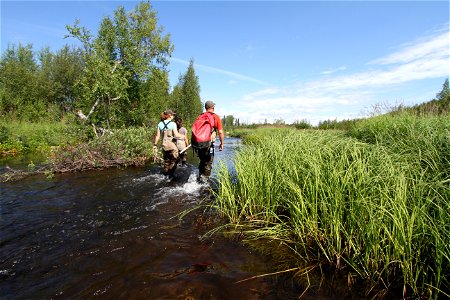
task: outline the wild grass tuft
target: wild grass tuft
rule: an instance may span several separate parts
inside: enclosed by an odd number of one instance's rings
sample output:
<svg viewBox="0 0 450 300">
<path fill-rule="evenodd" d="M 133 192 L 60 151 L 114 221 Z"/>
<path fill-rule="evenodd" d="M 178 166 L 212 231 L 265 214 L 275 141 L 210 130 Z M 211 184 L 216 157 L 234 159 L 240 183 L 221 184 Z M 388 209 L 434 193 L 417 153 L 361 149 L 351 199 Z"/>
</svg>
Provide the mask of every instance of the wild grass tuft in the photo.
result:
<svg viewBox="0 0 450 300">
<path fill-rule="evenodd" d="M 9 154 L 22 154 L 32 152 L 39 152 L 48 153 L 51 147 L 71 144 L 82 141 L 86 139 L 85 131 L 80 128 L 80 127 L 62 122 L 50 122 L 30 123 L 14 121 L 0 122 L 0 150 L 4 155 Z"/>
<path fill-rule="evenodd" d="M 449 167 L 450 143 L 448 117 L 422 119 L 407 115 L 394 118 L 377 118 L 361 123 L 349 133 L 334 131 L 300 131 L 285 129 L 258 131 L 246 135 L 246 144 L 235 157 L 235 171 L 231 172 L 223 165 L 218 170 L 220 184 L 215 205 L 220 214 L 229 220 L 230 226 L 245 237 L 246 241 L 278 241 L 293 252 L 297 262 L 334 266 L 339 269 L 346 268 L 385 290 L 399 289 L 413 295 L 436 298 L 439 293 L 448 293 L 450 268 L 449 250 L 450 230 L 450 190 Z"/>
</svg>

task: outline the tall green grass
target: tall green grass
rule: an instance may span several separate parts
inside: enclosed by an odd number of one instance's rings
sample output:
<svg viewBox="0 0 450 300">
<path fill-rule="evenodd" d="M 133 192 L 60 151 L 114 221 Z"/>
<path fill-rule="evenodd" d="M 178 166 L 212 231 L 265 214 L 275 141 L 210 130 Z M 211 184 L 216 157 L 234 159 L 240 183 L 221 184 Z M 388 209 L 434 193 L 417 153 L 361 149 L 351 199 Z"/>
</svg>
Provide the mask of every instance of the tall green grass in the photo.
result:
<svg viewBox="0 0 450 300">
<path fill-rule="evenodd" d="M 3 120 L 0 124 L 0 152 L 4 154 L 22 154 L 32 152 L 42 152 L 47 153 L 52 146 L 58 146 L 76 143 L 86 140 L 86 132 L 80 127 L 69 123 L 61 122 L 47 122 L 31 123 L 15 121 L 7 121 Z"/>
<path fill-rule="evenodd" d="M 258 131 L 246 136 L 246 146 L 236 154 L 234 171 L 221 164 L 218 173 L 220 185 L 216 193 L 217 201 L 214 206 L 230 223 L 229 228 L 244 236 L 246 242 L 259 241 L 270 241 L 289 249 L 295 258 L 290 264 L 330 265 L 339 268 L 347 267 L 364 279 L 386 291 L 398 288 L 407 294 L 434 298 L 449 292 L 450 191 L 449 164 L 450 146 L 449 123 L 447 117 L 422 119 L 406 115 L 393 118 L 375 118 L 359 124 L 351 132 L 325 131 L 298 131 L 285 129 Z"/>
</svg>

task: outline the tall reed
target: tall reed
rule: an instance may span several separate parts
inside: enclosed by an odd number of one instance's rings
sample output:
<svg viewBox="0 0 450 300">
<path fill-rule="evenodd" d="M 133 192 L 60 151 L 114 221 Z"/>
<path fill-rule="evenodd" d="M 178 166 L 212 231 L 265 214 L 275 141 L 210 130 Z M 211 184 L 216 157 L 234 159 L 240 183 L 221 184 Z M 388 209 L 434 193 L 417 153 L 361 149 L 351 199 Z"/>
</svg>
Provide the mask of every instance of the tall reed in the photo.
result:
<svg viewBox="0 0 450 300">
<path fill-rule="evenodd" d="M 356 129 L 347 136 L 344 132 L 330 131 L 299 131 L 284 129 L 269 131 L 246 139 L 247 145 L 238 152 L 235 158 L 235 171 L 231 172 L 223 164 L 219 169 L 218 175 L 220 186 L 216 193 L 217 199 L 215 207 L 229 221 L 230 226 L 245 237 L 246 243 L 258 240 L 275 241 L 290 249 L 295 255 L 297 261 L 311 264 L 332 265 L 338 268 L 349 267 L 362 278 L 389 289 L 400 286 L 406 293 L 436 298 L 439 293 L 448 293 L 450 268 L 449 251 L 450 180 L 448 176 L 448 162 L 445 151 L 450 146 L 448 130 L 443 120 L 427 120 L 423 126 L 419 126 L 406 117 L 402 120 L 376 120 Z M 400 124 L 411 124 L 396 132 L 392 129 Z"/>
</svg>

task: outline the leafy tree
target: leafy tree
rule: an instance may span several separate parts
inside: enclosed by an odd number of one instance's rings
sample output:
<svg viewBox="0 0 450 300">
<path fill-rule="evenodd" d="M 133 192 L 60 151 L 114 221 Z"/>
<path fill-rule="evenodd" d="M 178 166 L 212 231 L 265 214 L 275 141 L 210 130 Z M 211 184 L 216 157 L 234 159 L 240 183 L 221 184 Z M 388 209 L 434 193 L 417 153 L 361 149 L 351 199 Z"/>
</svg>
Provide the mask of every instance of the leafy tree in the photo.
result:
<svg viewBox="0 0 450 300">
<path fill-rule="evenodd" d="M 154 69 L 150 77 L 143 85 L 141 92 L 140 114 L 136 118 L 136 123 L 140 124 L 144 123 L 151 127 L 153 123 L 159 122 L 159 118 L 160 114 L 166 107 L 169 101 L 169 89 L 170 85 L 168 75 L 166 71 L 158 69 Z M 140 121 L 139 117 L 142 118 Z"/>
<path fill-rule="evenodd" d="M 59 120 L 61 113 L 68 109 L 67 105 L 69 101 L 75 98 L 74 84 L 83 67 L 80 55 L 76 50 L 71 50 L 66 46 L 61 51 L 56 54 L 51 53 L 49 48 L 44 48 L 35 55 L 31 44 L 24 46 L 20 44 L 18 47 L 10 46 L 3 55 L 0 64 L 0 111 L 5 114 L 26 121 L 51 120 Z"/>
<path fill-rule="evenodd" d="M 179 81 L 174 87 L 170 95 L 170 99 L 167 106 L 173 108 L 175 111 L 181 115 L 180 109 L 181 107 L 182 89 L 181 87 L 183 83 L 183 77 L 181 74 L 179 77 Z"/>
<path fill-rule="evenodd" d="M 293 124 L 296 129 L 308 129 L 312 128 L 312 126 L 308 120 L 304 119 L 300 120 L 296 120 Z"/>
<path fill-rule="evenodd" d="M 83 63 L 78 49 L 71 49 L 67 45 L 55 54 L 51 53 L 48 48 L 44 48 L 38 53 L 39 63 L 39 68 L 36 74 L 37 85 L 39 94 L 47 105 L 49 115 L 54 119 L 59 119 L 63 113 L 69 111 L 76 96 L 75 84 L 83 70 Z"/>
<path fill-rule="evenodd" d="M 226 127 L 233 127 L 235 122 L 235 119 L 233 115 L 228 115 L 230 116 L 224 116 L 224 118 L 222 120 L 223 126 Z"/>
<path fill-rule="evenodd" d="M 279 118 L 275 119 L 273 124 L 278 125 L 284 125 L 285 123 L 285 122 L 282 118 Z"/>
<path fill-rule="evenodd" d="M 70 109 L 74 109 L 74 103 L 77 96 L 77 90 L 75 84 L 79 79 L 83 71 L 84 65 L 81 54 L 81 49 L 77 48 L 71 48 L 66 45 L 53 56 L 51 74 L 52 81 L 55 92 L 55 101 L 64 112 Z"/>
<path fill-rule="evenodd" d="M 73 26 L 67 26 L 70 36 L 77 38 L 83 45 L 83 58 L 85 66 L 82 76 L 78 83 L 81 91 L 80 108 L 89 109 L 88 118 L 92 114 L 93 120 L 108 125 L 112 122 L 115 126 L 128 125 L 139 121 L 136 117 L 141 111 L 143 107 L 141 101 L 143 83 L 147 81 L 156 69 L 164 70 L 168 64 L 167 56 L 171 54 L 173 50 L 169 35 L 162 35 L 163 29 L 157 26 L 157 17 L 149 2 L 141 2 L 136 6 L 134 11 L 128 13 L 120 5 L 114 14 L 114 18 L 106 17 L 101 22 L 96 38 L 85 27 L 80 27 L 77 20 Z"/>
<path fill-rule="evenodd" d="M 35 101 L 37 96 L 36 71 L 38 66 L 33 54 L 32 44 L 25 45 L 19 44 L 17 48 L 14 46 L 9 46 L 3 55 L 0 64 L 0 83 L 2 94 L 0 105 L 0 110 L 5 113 L 26 119 L 32 119 L 39 116 L 35 114 L 35 110 L 26 117 L 25 112 L 30 111 L 30 108 L 39 104 Z"/>
</svg>

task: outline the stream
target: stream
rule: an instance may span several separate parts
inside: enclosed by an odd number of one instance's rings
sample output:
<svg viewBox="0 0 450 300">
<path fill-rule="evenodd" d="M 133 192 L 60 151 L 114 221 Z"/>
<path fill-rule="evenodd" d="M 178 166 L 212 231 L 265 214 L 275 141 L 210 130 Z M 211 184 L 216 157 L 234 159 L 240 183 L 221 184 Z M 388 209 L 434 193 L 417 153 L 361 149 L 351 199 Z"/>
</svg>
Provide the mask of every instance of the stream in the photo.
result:
<svg viewBox="0 0 450 300">
<path fill-rule="evenodd" d="M 251 277 L 272 272 L 269 259 L 219 235 L 201 239 L 208 229 L 197 213 L 193 213 L 180 220 L 177 216 L 180 212 L 195 206 L 210 193 L 208 185 L 197 183 L 197 161 L 189 149 L 188 159 L 190 167 L 177 169 L 178 179 L 174 182 L 167 182 L 161 174 L 161 167 L 152 164 L 138 168 L 114 169 L 57 175 L 50 179 L 40 175 L 31 177 L 15 182 L 1 184 L 0 255 L 0 299 L 71 299 L 75 298 L 122 299 L 295 299 L 304 291 L 289 280 L 277 280 L 276 276 Z M 227 138 L 225 151 L 216 151 L 215 165 L 220 160 L 230 161 L 236 148 L 240 146 L 240 139 Z M 26 161 L 3 160 L 0 165 L 3 170 L 6 165 L 26 167 Z M 320 294 L 307 295 L 302 299 L 330 299 Z"/>
<path fill-rule="evenodd" d="M 197 169 L 191 150 L 188 155 L 191 167 L 177 169 L 178 179 L 174 182 L 166 182 L 159 166 L 151 165 L 141 168 L 112 169 L 71 174 L 59 174 L 52 179 L 36 176 L 12 183 L 3 183 L 1 189 L 1 205 L 0 284 L 2 299 L 98 298 L 197 299 L 244 299 L 265 297 L 271 293 L 272 288 L 268 280 L 251 280 L 237 284 L 238 281 L 267 271 L 267 261 L 234 242 L 217 237 L 201 240 L 207 229 L 192 216 L 181 220 L 175 215 L 194 206 L 208 193 L 208 185 L 196 183 Z M 215 162 L 230 156 L 239 143 L 238 139 L 231 139 L 223 152 L 217 152 Z"/>
</svg>

